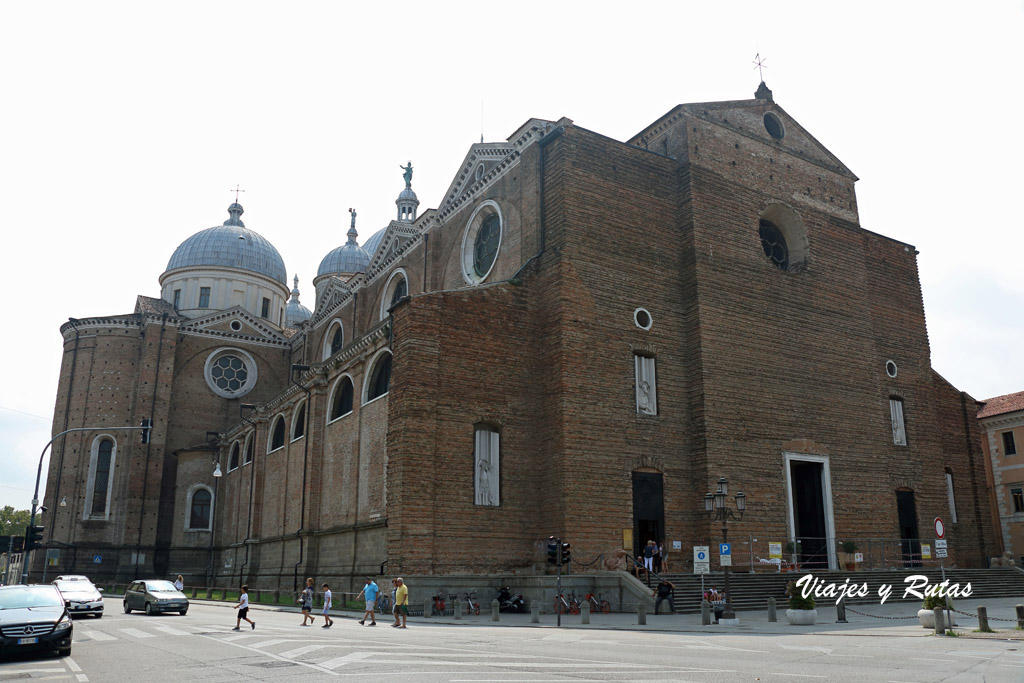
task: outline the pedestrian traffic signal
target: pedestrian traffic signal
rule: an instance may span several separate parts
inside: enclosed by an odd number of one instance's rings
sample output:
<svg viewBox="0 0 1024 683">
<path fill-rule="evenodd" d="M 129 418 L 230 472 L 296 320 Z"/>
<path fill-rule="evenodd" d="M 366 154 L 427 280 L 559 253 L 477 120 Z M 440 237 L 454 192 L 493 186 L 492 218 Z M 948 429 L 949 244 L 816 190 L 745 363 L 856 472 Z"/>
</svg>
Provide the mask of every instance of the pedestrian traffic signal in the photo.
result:
<svg viewBox="0 0 1024 683">
<path fill-rule="evenodd" d="M 559 563 L 558 543 L 554 536 L 550 536 L 547 548 L 548 563 L 554 565 L 558 565 Z"/>
<path fill-rule="evenodd" d="M 150 444 L 151 428 L 151 419 L 146 418 L 142 420 L 140 427 L 142 427 L 141 436 L 141 444 Z"/>
<path fill-rule="evenodd" d="M 571 561 L 570 543 L 562 543 L 561 545 L 560 560 L 561 564 L 566 565 Z"/>
<path fill-rule="evenodd" d="M 43 547 L 42 546 L 42 538 L 44 527 L 39 525 L 30 525 L 26 527 L 24 550 L 29 551 Z"/>
</svg>

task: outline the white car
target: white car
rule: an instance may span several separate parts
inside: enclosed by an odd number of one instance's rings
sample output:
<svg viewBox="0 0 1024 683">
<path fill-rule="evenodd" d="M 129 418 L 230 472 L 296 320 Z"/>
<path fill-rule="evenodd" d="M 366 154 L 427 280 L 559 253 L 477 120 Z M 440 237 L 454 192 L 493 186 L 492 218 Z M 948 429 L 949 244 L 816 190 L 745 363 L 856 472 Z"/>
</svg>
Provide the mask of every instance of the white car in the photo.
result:
<svg viewBox="0 0 1024 683">
<path fill-rule="evenodd" d="M 104 607 L 102 591 L 84 577 L 77 579 L 69 579 L 65 577 L 59 577 L 53 583 L 60 592 L 64 599 L 69 613 L 73 616 L 90 614 L 99 618 L 103 616 Z"/>
</svg>

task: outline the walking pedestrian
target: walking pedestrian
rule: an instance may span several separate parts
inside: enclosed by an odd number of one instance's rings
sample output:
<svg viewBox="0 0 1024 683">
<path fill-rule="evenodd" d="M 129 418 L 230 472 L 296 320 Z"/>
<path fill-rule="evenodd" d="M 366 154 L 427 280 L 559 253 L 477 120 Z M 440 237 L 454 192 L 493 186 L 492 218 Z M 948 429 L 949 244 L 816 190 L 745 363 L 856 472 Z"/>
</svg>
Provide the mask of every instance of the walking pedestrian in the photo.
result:
<svg viewBox="0 0 1024 683">
<path fill-rule="evenodd" d="M 644 567 L 648 573 L 653 571 L 654 540 L 649 540 L 645 546 L 643 552 Z"/>
<path fill-rule="evenodd" d="M 664 577 L 652 593 L 652 597 L 657 595 L 654 613 L 657 616 L 659 607 L 662 602 L 667 600 L 671 613 L 675 612 L 673 596 L 675 586 L 667 578 Z"/>
<path fill-rule="evenodd" d="M 359 595 L 363 595 L 365 600 L 365 610 L 363 618 L 359 622 L 360 625 L 365 625 L 365 621 L 368 616 L 371 620 L 370 626 L 377 626 L 374 613 L 375 605 L 379 589 L 378 585 L 369 577 L 365 577 L 365 583 L 364 588 L 360 591 Z"/>
<path fill-rule="evenodd" d="M 241 620 L 246 620 L 250 625 L 253 631 L 255 627 L 255 622 L 247 617 L 249 606 L 248 589 L 248 585 L 242 585 L 240 591 L 240 602 L 234 607 L 238 609 L 236 620 L 236 626 L 231 630 L 239 632 Z"/>
<path fill-rule="evenodd" d="M 324 593 L 323 615 L 325 623 L 321 628 L 329 628 L 333 625 L 333 621 L 328 613 L 331 608 L 332 600 L 332 593 L 327 582 L 326 582 L 321 585 Z"/>
<path fill-rule="evenodd" d="M 315 593 L 314 584 L 314 579 L 310 577 L 306 581 L 306 585 L 302 592 L 298 602 L 301 602 L 301 611 L 303 615 L 303 619 L 302 626 L 309 626 L 315 623 L 315 616 L 311 615 L 314 593 Z"/>
<path fill-rule="evenodd" d="M 392 605 L 392 614 L 394 618 L 394 622 L 391 626 L 396 627 L 400 625 L 399 609 L 397 599 L 398 578 L 394 578 L 391 583 L 392 583 L 391 599 Z"/>
<path fill-rule="evenodd" d="M 175 589 L 179 591 L 179 592 L 183 591 L 184 586 L 183 581 L 183 576 L 179 574 L 174 582 Z"/>
<path fill-rule="evenodd" d="M 396 593 L 396 598 L 397 608 L 399 611 L 397 616 L 401 616 L 401 626 L 398 628 L 407 628 L 406 621 L 408 613 L 408 589 L 403 580 L 400 576 L 397 580 L 398 587 Z"/>
</svg>

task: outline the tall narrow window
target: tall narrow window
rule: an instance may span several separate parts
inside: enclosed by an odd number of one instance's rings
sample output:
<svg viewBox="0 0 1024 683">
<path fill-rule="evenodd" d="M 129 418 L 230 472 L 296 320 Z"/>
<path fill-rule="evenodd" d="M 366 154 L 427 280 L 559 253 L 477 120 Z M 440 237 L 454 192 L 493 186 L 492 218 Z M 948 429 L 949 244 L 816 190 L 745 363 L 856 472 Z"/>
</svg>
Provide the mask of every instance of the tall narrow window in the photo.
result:
<svg viewBox="0 0 1024 683">
<path fill-rule="evenodd" d="M 269 318 L 270 308 L 270 299 L 265 297 L 262 300 L 261 318 L 262 316 L 265 320 Z"/>
<path fill-rule="evenodd" d="M 1012 431 L 1002 432 L 1002 437 L 1004 449 L 1004 455 L 1016 455 L 1016 450 L 1014 436 L 1014 432 Z"/>
<path fill-rule="evenodd" d="M 955 497 L 952 472 L 947 468 L 945 474 L 946 478 L 948 502 L 952 523 L 957 523 L 957 517 Z"/>
<path fill-rule="evenodd" d="M 335 329 L 332 335 L 330 349 L 331 347 L 331 355 L 340 351 L 343 346 L 343 329 L 340 324 Z"/>
<path fill-rule="evenodd" d="M 232 444 L 229 458 L 228 471 L 231 471 L 237 468 L 239 464 L 240 447 L 237 441 Z"/>
<path fill-rule="evenodd" d="M 252 462 L 254 454 L 254 439 L 251 434 L 248 438 L 245 449 L 243 461 L 243 465 Z"/>
<path fill-rule="evenodd" d="M 1013 506 L 1014 513 L 1024 512 L 1024 489 L 1020 488 L 1014 488 L 1010 490 Z"/>
<path fill-rule="evenodd" d="M 636 409 L 638 414 L 651 415 L 657 415 L 656 376 L 655 358 L 636 354 L 635 358 L 635 379 Z"/>
<path fill-rule="evenodd" d="M 210 297 L 211 287 L 201 287 L 200 290 L 199 302 L 198 307 L 201 308 L 208 308 L 210 304 Z"/>
<path fill-rule="evenodd" d="M 298 439 L 304 436 L 306 413 L 306 404 L 304 401 L 301 405 L 295 415 L 292 430 L 292 440 Z"/>
<path fill-rule="evenodd" d="M 176 310 L 180 308 L 181 289 L 175 289 L 173 295 L 173 305 Z"/>
<path fill-rule="evenodd" d="M 93 446 L 92 472 L 90 477 L 91 493 L 89 498 L 88 517 L 108 517 L 110 487 L 112 478 L 113 468 L 114 442 L 109 438 L 100 438 Z"/>
<path fill-rule="evenodd" d="M 281 448 L 284 446 L 286 430 L 284 418 L 283 416 L 278 416 L 273 427 L 269 451 L 273 451 Z"/>
<path fill-rule="evenodd" d="M 329 420 L 333 421 L 353 411 L 353 385 L 350 377 L 344 376 L 336 385 L 332 398 L 330 415 Z"/>
<path fill-rule="evenodd" d="M 907 440 L 904 417 L 903 400 L 898 398 L 891 398 L 889 399 L 893 440 L 894 445 L 907 446 Z"/>
<path fill-rule="evenodd" d="M 367 387 L 366 402 L 384 395 L 389 392 L 390 379 L 392 364 L 392 358 L 390 353 L 384 353 L 377 361 L 374 367 L 369 384 Z"/>
<path fill-rule="evenodd" d="M 211 525 L 212 498 L 212 494 L 208 488 L 198 488 L 193 491 L 189 507 L 189 518 L 187 526 L 188 530 L 209 530 Z"/>
<path fill-rule="evenodd" d="M 489 427 L 476 427 L 475 434 L 474 462 L 475 466 L 475 501 L 476 505 L 493 506 L 499 505 L 500 483 L 500 460 L 499 456 L 500 438 L 498 432 Z"/>
</svg>

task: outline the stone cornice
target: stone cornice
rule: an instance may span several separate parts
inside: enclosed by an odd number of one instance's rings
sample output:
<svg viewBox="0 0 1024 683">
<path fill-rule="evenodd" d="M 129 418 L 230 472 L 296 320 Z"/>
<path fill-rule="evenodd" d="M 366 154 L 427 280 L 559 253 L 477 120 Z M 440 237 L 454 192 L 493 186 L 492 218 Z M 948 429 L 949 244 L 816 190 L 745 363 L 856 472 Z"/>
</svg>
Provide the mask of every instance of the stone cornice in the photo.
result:
<svg viewBox="0 0 1024 683">
<path fill-rule="evenodd" d="M 1005 429 L 1024 426 L 1024 411 L 1013 411 L 1015 412 L 1006 413 L 995 416 L 980 419 L 979 422 L 983 430 L 988 431 L 992 430 Z"/>
<path fill-rule="evenodd" d="M 252 316 L 242 308 L 238 306 L 200 318 L 191 320 L 181 327 L 181 333 L 192 336 L 201 336 L 223 338 L 253 344 L 275 347 L 291 347 L 291 340 L 263 321 Z M 234 319 L 240 319 L 266 336 L 259 337 L 226 330 L 212 329 L 206 326 Z"/>
<path fill-rule="evenodd" d="M 162 323 L 164 318 L 160 315 L 148 314 L 127 314 L 111 316 L 97 316 L 85 318 L 75 318 L 61 325 L 60 331 L 65 340 L 73 339 L 75 331 L 105 327 L 140 328 L 147 324 Z M 178 327 L 184 319 L 179 317 L 169 317 L 166 321 L 169 327 Z"/>
</svg>

